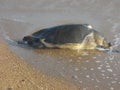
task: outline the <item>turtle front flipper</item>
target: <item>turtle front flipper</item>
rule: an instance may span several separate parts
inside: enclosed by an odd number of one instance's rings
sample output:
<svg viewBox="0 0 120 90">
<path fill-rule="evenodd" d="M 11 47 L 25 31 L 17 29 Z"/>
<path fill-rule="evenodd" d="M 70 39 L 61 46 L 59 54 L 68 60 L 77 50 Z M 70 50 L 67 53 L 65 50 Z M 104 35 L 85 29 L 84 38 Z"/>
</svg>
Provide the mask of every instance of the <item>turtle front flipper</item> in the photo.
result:
<svg viewBox="0 0 120 90">
<path fill-rule="evenodd" d="M 34 37 L 30 36 L 25 36 L 23 39 L 24 44 L 26 44 L 32 47 L 37 48 L 43 48 L 44 46 L 41 42 L 39 38 Z"/>
<path fill-rule="evenodd" d="M 109 51 L 110 49 L 111 48 L 107 48 L 103 46 L 99 45 L 95 47 L 97 48 L 95 49 L 102 51 Z"/>
</svg>

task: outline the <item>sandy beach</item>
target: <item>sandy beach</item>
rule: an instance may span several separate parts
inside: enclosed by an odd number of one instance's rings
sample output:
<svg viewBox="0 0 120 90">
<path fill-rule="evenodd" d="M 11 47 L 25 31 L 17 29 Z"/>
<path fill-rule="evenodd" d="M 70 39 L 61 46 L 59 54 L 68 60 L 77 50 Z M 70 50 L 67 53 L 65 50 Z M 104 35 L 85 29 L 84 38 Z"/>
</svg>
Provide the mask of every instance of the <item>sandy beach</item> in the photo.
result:
<svg viewBox="0 0 120 90">
<path fill-rule="evenodd" d="M 29 65 L 27 64 L 21 59 L 11 52 L 5 43 L 1 42 L 0 43 L 0 90 L 78 90 L 78 89 L 75 85 L 71 84 L 68 82 L 59 78 L 51 77 L 39 72 L 38 72 Z"/>
<path fill-rule="evenodd" d="M 114 52 L 112 51 L 120 51 L 120 14 L 119 10 L 120 6 L 120 0 L 0 0 L 0 90 L 80 90 L 120 90 L 120 53 Z M 20 45 L 15 41 L 22 41 L 23 37 L 39 30 L 46 28 L 48 28 L 59 25 L 63 25 L 64 24 L 91 24 L 95 30 L 99 32 L 103 36 L 105 37 L 108 42 L 111 42 L 112 46 L 110 51 L 106 52 L 102 51 L 102 52 L 91 51 L 93 50 L 83 51 L 83 52 L 79 50 L 75 51 L 70 50 L 50 49 L 35 49 L 25 45 Z"/>
</svg>

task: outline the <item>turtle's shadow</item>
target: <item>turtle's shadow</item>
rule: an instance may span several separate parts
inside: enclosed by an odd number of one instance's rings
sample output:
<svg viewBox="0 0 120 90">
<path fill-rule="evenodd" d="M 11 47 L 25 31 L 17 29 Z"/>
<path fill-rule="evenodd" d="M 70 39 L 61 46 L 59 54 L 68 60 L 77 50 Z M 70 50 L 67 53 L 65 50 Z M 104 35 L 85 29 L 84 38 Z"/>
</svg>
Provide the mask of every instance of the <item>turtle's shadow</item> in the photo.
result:
<svg viewBox="0 0 120 90">
<path fill-rule="evenodd" d="M 39 54 L 42 55 L 42 54 L 46 55 L 44 54 L 51 56 L 51 57 L 55 57 L 60 60 L 70 60 L 71 59 L 76 60 L 80 59 L 78 60 L 89 60 L 93 59 L 94 56 L 101 53 L 100 51 L 94 50 L 76 50 L 62 49 L 54 49 L 56 48 L 52 49 L 45 48 L 43 49 L 35 49 L 34 51 Z"/>
</svg>

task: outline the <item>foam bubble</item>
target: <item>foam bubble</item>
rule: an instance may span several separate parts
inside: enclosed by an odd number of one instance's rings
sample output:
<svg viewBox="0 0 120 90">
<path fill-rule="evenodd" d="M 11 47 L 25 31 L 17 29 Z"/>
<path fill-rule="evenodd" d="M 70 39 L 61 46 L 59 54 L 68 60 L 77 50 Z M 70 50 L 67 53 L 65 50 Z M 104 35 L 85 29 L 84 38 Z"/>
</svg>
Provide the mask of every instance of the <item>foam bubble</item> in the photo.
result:
<svg viewBox="0 0 120 90">
<path fill-rule="evenodd" d="M 99 68 L 99 70 L 103 68 L 99 67 L 97 67 L 98 70 Z"/>
<path fill-rule="evenodd" d="M 107 69 L 107 71 L 112 72 L 114 71 L 111 69 Z"/>
<path fill-rule="evenodd" d="M 95 70 L 93 69 L 95 68 L 90 68 L 91 71 Z"/>
<path fill-rule="evenodd" d="M 87 90 L 87 88 L 83 88 L 83 90 Z"/>
<path fill-rule="evenodd" d="M 79 67 L 78 69 L 76 66 L 75 71 L 79 71 Z"/>
<path fill-rule="evenodd" d="M 96 63 L 100 63 L 102 61 L 96 61 Z"/>
<path fill-rule="evenodd" d="M 90 76 L 88 75 L 85 76 L 88 78 L 90 78 Z"/>
<path fill-rule="evenodd" d="M 78 77 L 79 76 L 76 75 L 72 76 L 74 79 L 78 79 Z"/>
<path fill-rule="evenodd" d="M 114 88 L 112 87 L 110 87 L 110 90 L 114 90 Z"/>
<path fill-rule="evenodd" d="M 79 83 L 83 83 L 83 81 L 79 81 Z"/>
<path fill-rule="evenodd" d="M 105 74 L 103 73 L 100 75 L 105 76 Z"/>
</svg>

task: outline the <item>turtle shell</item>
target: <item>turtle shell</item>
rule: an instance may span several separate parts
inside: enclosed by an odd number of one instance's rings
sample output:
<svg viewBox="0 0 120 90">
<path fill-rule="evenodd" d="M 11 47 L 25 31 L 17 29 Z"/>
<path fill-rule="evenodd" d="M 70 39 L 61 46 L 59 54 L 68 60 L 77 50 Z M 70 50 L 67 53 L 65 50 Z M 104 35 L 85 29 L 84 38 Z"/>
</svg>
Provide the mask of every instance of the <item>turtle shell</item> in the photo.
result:
<svg viewBox="0 0 120 90">
<path fill-rule="evenodd" d="M 89 34 L 94 31 L 95 32 L 97 32 L 93 29 L 90 29 L 86 27 L 82 24 L 74 24 L 70 25 L 62 25 L 50 28 L 43 29 L 36 32 L 32 34 L 32 38 L 33 37 L 41 39 L 44 39 L 45 41 L 45 42 L 54 44 L 58 44 L 73 43 L 80 43 L 84 40 L 85 36 Z"/>
</svg>

